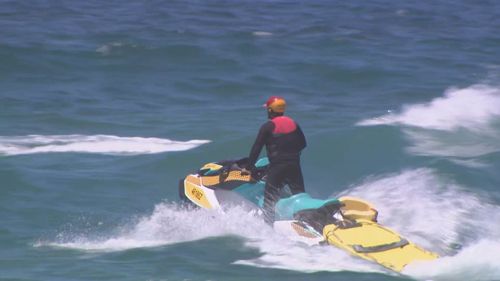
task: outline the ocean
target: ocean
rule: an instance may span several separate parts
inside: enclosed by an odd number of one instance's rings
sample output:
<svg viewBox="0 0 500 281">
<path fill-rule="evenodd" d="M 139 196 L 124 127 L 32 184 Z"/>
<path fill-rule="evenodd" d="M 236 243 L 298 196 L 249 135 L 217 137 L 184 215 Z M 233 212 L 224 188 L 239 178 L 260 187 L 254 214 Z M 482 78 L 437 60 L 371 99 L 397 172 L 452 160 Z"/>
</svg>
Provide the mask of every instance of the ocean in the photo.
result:
<svg viewBox="0 0 500 281">
<path fill-rule="evenodd" d="M 0 1 L 0 221 L 0 280 L 135 280 L 154 281 L 181 280 L 464 280 L 500 280 L 500 3 L 496 1 L 326 1 L 243 1 L 176 1 L 10 1 Z M 433 262 L 410 265 L 399 275 L 333 247 L 308 247 L 278 235 L 259 218 L 250 215 L 237 206 L 227 212 L 186 209 L 179 203 L 178 180 L 208 162 L 246 157 L 267 112 L 260 106 L 272 95 L 282 95 L 288 102 L 287 114 L 299 123 L 309 142 L 301 157 L 307 193 L 323 199 L 347 195 L 363 198 L 377 206 L 380 222 L 425 248 L 440 254 L 441 258 Z"/>
</svg>

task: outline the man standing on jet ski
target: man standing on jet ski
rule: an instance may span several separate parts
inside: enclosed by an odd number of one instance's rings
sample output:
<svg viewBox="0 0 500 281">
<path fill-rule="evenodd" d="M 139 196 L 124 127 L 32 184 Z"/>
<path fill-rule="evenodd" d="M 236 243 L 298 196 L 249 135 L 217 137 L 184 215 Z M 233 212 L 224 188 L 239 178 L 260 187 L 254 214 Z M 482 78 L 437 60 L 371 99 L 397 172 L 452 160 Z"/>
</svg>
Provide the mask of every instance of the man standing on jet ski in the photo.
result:
<svg viewBox="0 0 500 281">
<path fill-rule="evenodd" d="M 279 198 L 280 191 L 287 183 L 293 195 L 294 194 L 305 192 L 303 178 L 300 163 L 300 153 L 306 146 L 306 140 L 304 135 L 298 124 L 292 119 L 284 114 L 286 107 L 286 102 L 284 98 L 277 96 L 271 96 L 264 105 L 267 111 L 269 121 L 262 125 L 250 152 L 248 165 L 248 169 L 252 172 L 255 168 L 255 164 L 264 145 L 266 146 L 267 155 L 270 162 L 268 170 L 265 188 L 263 212 L 266 223 L 271 224 L 274 222 L 274 213 L 275 205 Z"/>
</svg>

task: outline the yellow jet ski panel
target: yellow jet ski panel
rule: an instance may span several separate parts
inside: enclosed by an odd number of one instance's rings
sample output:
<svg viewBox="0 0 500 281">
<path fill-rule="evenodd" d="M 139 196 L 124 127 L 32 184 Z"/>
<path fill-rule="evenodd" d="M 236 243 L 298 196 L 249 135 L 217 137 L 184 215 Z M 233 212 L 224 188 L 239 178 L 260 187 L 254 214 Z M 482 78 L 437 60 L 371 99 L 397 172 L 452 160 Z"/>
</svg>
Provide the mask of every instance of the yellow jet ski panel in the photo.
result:
<svg viewBox="0 0 500 281">
<path fill-rule="evenodd" d="M 408 264 L 420 260 L 430 260 L 438 258 L 437 254 L 425 250 L 408 241 L 395 232 L 370 220 L 361 219 L 352 221 L 343 226 L 334 224 L 326 225 L 323 230 L 323 235 L 327 243 L 346 250 L 352 254 L 377 263 L 392 270 L 399 272 Z"/>
<path fill-rule="evenodd" d="M 215 197 L 214 191 L 205 187 L 201 183 L 200 178 L 194 175 L 188 175 L 184 180 L 184 189 L 182 190 L 183 194 L 182 195 L 189 199 L 189 200 L 198 206 L 206 209 L 210 209 L 219 207 L 218 202 Z"/>
<path fill-rule="evenodd" d="M 373 221 L 377 221 L 378 212 L 373 205 L 361 199 L 353 197 L 344 196 L 337 199 L 341 202 L 342 206 L 341 208 L 342 216 L 347 218 L 356 220 L 357 219 L 364 219 Z"/>
</svg>

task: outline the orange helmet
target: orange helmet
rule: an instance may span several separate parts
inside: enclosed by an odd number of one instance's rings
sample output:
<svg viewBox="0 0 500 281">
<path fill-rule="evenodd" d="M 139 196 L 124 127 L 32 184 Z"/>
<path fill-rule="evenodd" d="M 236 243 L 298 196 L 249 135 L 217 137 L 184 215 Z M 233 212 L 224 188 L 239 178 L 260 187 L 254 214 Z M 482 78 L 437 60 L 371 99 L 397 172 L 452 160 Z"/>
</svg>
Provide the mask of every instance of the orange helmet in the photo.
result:
<svg viewBox="0 0 500 281">
<path fill-rule="evenodd" d="M 269 110 L 267 111 L 271 111 L 277 113 L 284 113 L 286 108 L 286 102 L 284 98 L 279 96 L 271 96 L 263 106 Z"/>
</svg>

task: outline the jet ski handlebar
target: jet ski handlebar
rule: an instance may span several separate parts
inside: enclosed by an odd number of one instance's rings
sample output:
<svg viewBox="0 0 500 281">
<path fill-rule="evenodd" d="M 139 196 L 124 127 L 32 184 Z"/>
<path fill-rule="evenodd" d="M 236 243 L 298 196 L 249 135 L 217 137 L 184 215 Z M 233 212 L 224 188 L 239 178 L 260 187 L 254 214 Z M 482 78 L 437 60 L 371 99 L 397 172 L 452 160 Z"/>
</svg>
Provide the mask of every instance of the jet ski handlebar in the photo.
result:
<svg viewBox="0 0 500 281">
<path fill-rule="evenodd" d="M 259 167 L 249 167 L 248 162 L 248 157 L 235 160 L 225 160 L 207 164 L 198 170 L 198 175 L 203 176 L 207 176 L 220 175 L 220 182 L 224 181 L 231 171 L 240 171 L 242 175 L 250 175 L 253 181 L 257 181 L 262 180 L 265 175 L 267 170 L 267 166 Z"/>
</svg>

